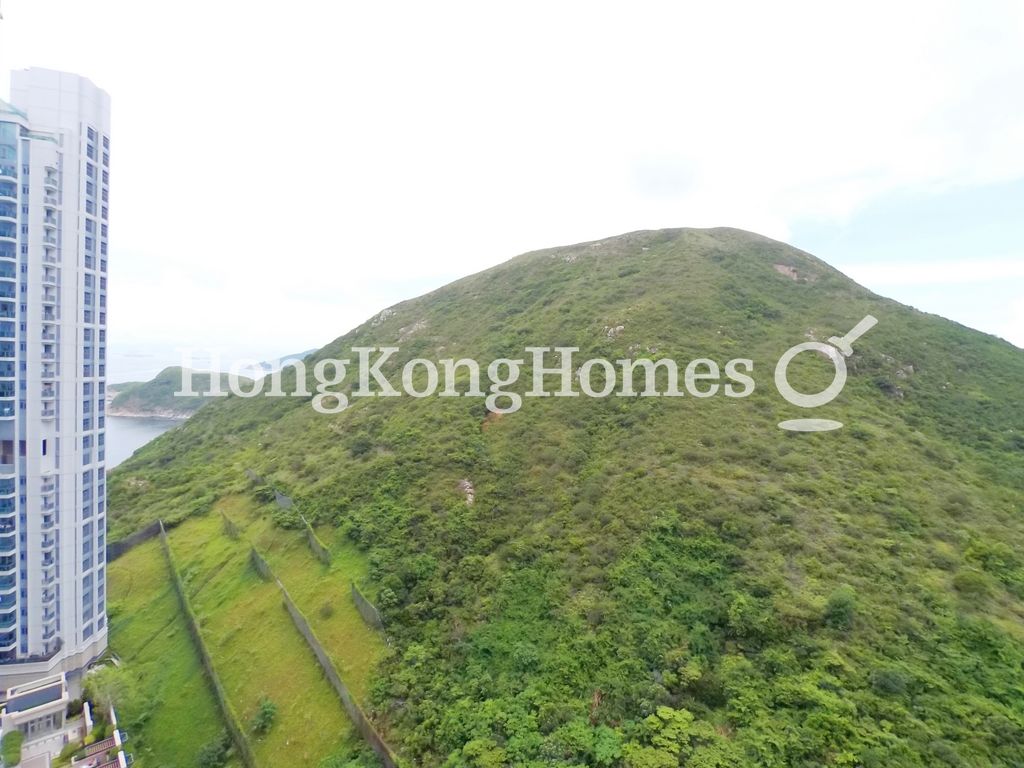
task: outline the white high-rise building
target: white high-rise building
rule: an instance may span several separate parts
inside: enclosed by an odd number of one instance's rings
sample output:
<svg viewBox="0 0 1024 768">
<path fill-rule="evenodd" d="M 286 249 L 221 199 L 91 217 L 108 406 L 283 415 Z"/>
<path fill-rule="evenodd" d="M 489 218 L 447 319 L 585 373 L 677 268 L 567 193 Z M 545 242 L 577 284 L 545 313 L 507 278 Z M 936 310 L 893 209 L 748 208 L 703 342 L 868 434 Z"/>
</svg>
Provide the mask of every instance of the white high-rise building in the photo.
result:
<svg viewBox="0 0 1024 768">
<path fill-rule="evenodd" d="M 63 672 L 73 677 L 105 650 L 107 641 L 105 559 L 106 508 L 104 446 L 109 163 L 109 96 L 88 80 L 73 74 L 35 68 L 12 73 L 10 105 L 0 101 L 0 688 Z"/>
</svg>

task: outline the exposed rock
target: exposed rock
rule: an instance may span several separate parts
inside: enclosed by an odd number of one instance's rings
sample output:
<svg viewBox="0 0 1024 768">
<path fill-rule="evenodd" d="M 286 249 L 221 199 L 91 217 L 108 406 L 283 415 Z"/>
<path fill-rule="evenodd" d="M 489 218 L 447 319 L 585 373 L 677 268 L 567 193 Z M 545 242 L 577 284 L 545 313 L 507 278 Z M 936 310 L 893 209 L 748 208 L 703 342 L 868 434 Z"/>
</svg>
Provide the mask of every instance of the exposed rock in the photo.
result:
<svg viewBox="0 0 1024 768">
<path fill-rule="evenodd" d="M 795 281 L 799 279 L 799 275 L 797 271 L 794 267 L 782 264 L 774 264 L 773 266 L 775 270 L 781 274 L 786 276 Z"/>
<path fill-rule="evenodd" d="M 419 320 L 411 325 L 399 329 L 399 341 L 405 341 L 415 333 L 424 329 L 427 327 L 427 321 L 423 320 Z"/>
<path fill-rule="evenodd" d="M 458 488 L 465 496 L 467 505 L 472 505 L 475 497 L 475 488 L 472 482 L 467 479 L 461 479 L 458 484 Z"/>
</svg>

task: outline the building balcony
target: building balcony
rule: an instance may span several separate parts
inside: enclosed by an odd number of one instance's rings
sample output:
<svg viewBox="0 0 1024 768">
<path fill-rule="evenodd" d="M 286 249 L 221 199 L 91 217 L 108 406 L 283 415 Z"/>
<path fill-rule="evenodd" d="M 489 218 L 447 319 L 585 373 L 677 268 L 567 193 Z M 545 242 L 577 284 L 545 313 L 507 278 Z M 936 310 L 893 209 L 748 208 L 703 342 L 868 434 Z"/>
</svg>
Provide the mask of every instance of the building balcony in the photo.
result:
<svg viewBox="0 0 1024 768">
<path fill-rule="evenodd" d="M 44 228 L 48 230 L 55 230 L 58 228 L 59 224 L 55 217 L 44 217 L 43 222 Z"/>
<path fill-rule="evenodd" d="M 49 537 L 44 537 L 41 543 L 41 547 L 42 551 L 52 551 L 56 545 L 56 538 L 51 536 Z M 0 544 L 2 544 L 1 540 Z"/>
<path fill-rule="evenodd" d="M 6 576 L 1 578 L 0 579 L 0 593 L 5 593 L 17 589 L 17 580 L 16 576 Z"/>
<path fill-rule="evenodd" d="M 60 205 L 58 198 L 55 196 L 45 195 L 43 201 L 45 206 L 54 208 Z"/>
<path fill-rule="evenodd" d="M 44 400 L 51 400 L 55 398 L 55 390 L 51 388 L 44 388 L 41 392 L 41 398 Z"/>
<path fill-rule="evenodd" d="M 13 165 L 0 164 L 0 180 L 18 183 L 18 174 L 17 167 Z"/>
<path fill-rule="evenodd" d="M 41 418 L 48 420 L 53 420 L 56 416 L 56 410 L 52 408 L 44 408 L 41 412 Z"/>
<path fill-rule="evenodd" d="M 0 629 L 8 629 L 15 626 L 16 622 L 16 614 L 11 612 L 10 614 L 0 617 Z"/>
<path fill-rule="evenodd" d="M 43 592 L 42 599 L 42 604 L 47 605 L 52 604 L 56 599 L 56 590 L 48 590 Z"/>
<path fill-rule="evenodd" d="M 44 286 L 57 286 L 57 275 L 54 273 L 44 273 L 41 281 Z"/>
<path fill-rule="evenodd" d="M 0 555 L 8 555 L 14 553 L 17 548 L 17 536 L 12 532 L 5 535 L 0 536 Z"/>
<path fill-rule="evenodd" d="M 14 475 L 10 475 L 0 480 L 0 516 L 13 514 L 15 510 L 15 506 L 13 498 L 16 492 L 16 479 Z M 13 465 L 2 465 L 5 467 Z"/>
<path fill-rule="evenodd" d="M 12 463 L 4 463 L 0 465 L 0 481 L 14 479 L 17 477 L 17 467 Z M 3 488 L 0 488 L 0 493 L 2 493 Z"/>
<path fill-rule="evenodd" d="M 59 187 L 59 182 L 58 178 L 54 175 L 47 175 L 44 179 L 43 183 L 44 187 L 47 191 L 56 192 Z"/>
<path fill-rule="evenodd" d="M 43 244 L 50 247 L 55 248 L 59 245 L 56 237 L 51 235 L 45 235 L 43 238 Z"/>
<path fill-rule="evenodd" d="M 58 300 L 56 293 L 47 291 L 42 295 L 41 300 L 44 305 L 55 305 Z M 2 279 L 1 275 L 0 279 Z"/>
</svg>

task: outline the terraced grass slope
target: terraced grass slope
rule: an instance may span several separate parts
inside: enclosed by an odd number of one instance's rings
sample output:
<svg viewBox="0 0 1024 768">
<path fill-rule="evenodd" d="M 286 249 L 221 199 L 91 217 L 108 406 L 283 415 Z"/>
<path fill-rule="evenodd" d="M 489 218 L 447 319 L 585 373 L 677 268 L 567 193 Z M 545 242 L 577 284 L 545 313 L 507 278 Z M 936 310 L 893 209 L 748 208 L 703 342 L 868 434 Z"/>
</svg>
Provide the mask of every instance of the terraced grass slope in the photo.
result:
<svg viewBox="0 0 1024 768">
<path fill-rule="evenodd" d="M 139 768 L 171 768 L 175 766 L 196 766 L 198 754 L 203 747 L 219 737 L 224 728 L 216 703 L 203 675 L 199 660 L 187 630 L 159 543 L 151 539 L 108 565 L 110 632 L 110 646 L 137 685 L 139 695 L 130 697 L 121 708 L 120 719 L 131 735 L 131 750 Z M 233 760 L 228 766 L 236 768 L 241 764 Z"/>
<path fill-rule="evenodd" d="M 498 418 L 487 415 L 480 398 L 365 398 L 336 416 L 317 415 L 306 398 L 232 398 L 200 410 L 184 428 L 165 434 L 111 474 L 112 539 L 155 518 L 205 514 L 223 498 L 250 492 L 242 471 L 250 467 L 297 498 L 297 509 L 266 511 L 277 527 L 299 529 L 298 511 L 366 552 L 370 593 L 385 615 L 392 645 L 370 690 L 374 716 L 413 764 L 459 766 L 1020 766 L 1024 746 L 1024 352 L 1004 342 L 873 295 L 807 253 L 737 230 L 665 230 L 529 254 L 387 310 L 321 350 L 319 357 L 352 357 L 352 346 L 391 345 L 402 349 L 382 370 L 392 379 L 409 358 L 523 358 L 525 346 L 577 346 L 586 358 L 753 359 L 754 394 L 746 398 L 526 398 L 521 411 Z M 855 344 L 843 395 L 813 415 L 846 423 L 835 433 L 790 434 L 776 427 L 780 420 L 809 415 L 781 400 L 771 380 L 776 360 L 794 343 L 844 334 L 869 313 L 880 323 Z M 791 370 L 795 388 L 817 392 L 832 376 L 827 360 L 805 354 Z M 261 616 L 260 604 L 230 606 L 200 593 L 212 623 L 218 610 Z"/>
<path fill-rule="evenodd" d="M 265 734 L 252 735 L 253 747 L 258 763 L 263 766 L 296 764 L 314 766 L 322 759 L 351 747 L 358 741 L 337 699 L 284 610 L 277 585 L 261 580 L 250 564 L 249 549 L 244 540 L 233 540 L 222 534 L 223 523 L 219 515 L 213 514 L 181 525 L 169 534 L 170 544 L 215 669 L 242 724 L 252 723 L 263 699 L 268 699 L 278 708 L 273 727 Z"/>
</svg>

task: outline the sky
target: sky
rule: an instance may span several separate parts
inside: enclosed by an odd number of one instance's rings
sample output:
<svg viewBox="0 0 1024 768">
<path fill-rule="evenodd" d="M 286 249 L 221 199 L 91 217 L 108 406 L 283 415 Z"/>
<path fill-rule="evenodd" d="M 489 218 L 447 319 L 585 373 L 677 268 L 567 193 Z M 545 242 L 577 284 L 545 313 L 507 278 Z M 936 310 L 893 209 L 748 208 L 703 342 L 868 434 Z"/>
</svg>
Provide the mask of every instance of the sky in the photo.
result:
<svg viewBox="0 0 1024 768">
<path fill-rule="evenodd" d="M 735 226 L 785 240 L 824 259 L 874 291 L 1024 345 L 1024 3 L 925 2 L 793 3 L 327 3 L 320 0 L 145 3 L 131 0 L 1 0 L 0 72 L 38 65 L 83 74 L 112 95 L 109 378 L 143 379 L 180 360 L 180 349 L 260 360 L 323 345 L 387 306 L 533 249 L 596 239 L 634 230 L 686 226 Z"/>
</svg>

